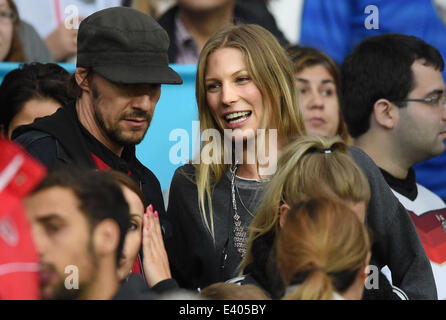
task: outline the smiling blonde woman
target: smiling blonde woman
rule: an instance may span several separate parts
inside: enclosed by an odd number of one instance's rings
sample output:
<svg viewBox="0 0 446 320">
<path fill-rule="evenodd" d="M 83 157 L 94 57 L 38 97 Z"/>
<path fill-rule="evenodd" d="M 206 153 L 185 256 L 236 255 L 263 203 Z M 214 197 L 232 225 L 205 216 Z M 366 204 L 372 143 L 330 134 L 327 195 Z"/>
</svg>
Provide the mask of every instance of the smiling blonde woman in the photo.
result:
<svg viewBox="0 0 446 320">
<path fill-rule="evenodd" d="M 202 143 L 200 157 L 207 150 L 213 150 L 209 154 L 213 161 L 200 158 L 200 164 L 181 166 L 175 173 L 171 185 L 168 212 L 168 217 L 173 226 L 174 237 L 166 242 L 174 277 L 182 287 L 191 288 L 204 287 L 212 283 L 229 279 L 235 275 L 239 264 L 246 251 L 247 227 L 255 215 L 262 193 L 264 184 L 270 175 L 261 173 L 265 167 L 255 150 L 248 148 L 248 144 L 252 142 L 266 154 L 278 153 L 291 137 L 303 135 L 305 131 L 301 117 L 291 64 L 285 52 L 271 33 L 261 27 L 253 25 L 228 26 L 214 34 L 205 45 L 199 59 L 196 81 L 196 93 L 201 129 L 203 133 L 213 130 L 218 132 L 218 143 L 211 139 Z M 225 162 L 225 147 L 232 151 L 232 158 Z M 262 142 L 257 134 L 264 129 L 267 143 Z M 236 144 L 243 144 L 242 153 L 237 155 Z M 275 133 L 277 140 L 270 139 Z"/>
</svg>

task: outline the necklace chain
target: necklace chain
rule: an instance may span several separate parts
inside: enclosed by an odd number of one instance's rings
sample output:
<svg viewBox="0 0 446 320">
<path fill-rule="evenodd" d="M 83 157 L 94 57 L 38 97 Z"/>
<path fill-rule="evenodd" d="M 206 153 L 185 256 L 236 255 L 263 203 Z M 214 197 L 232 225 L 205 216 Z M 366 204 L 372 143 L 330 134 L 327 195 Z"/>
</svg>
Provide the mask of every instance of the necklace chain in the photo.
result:
<svg viewBox="0 0 446 320">
<path fill-rule="evenodd" d="M 240 254 L 242 258 L 245 256 L 247 249 L 246 250 L 247 240 L 248 236 L 246 227 L 242 226 L 242 222 L 238 213 L 236 201 L 236 190 L 241 202 L 243 206 L 248 212 L 252 216 L 252 214 L 246 207 L 243 203 L 235 183 L 236 172 L 238 167 L 238 163 L 237 161 L 231 169 L 231 195 L 232 205 L 234 213 L 233 218 L 234 226 L 233 230 L 234 242 L 234 246 Z"/>
</svg>

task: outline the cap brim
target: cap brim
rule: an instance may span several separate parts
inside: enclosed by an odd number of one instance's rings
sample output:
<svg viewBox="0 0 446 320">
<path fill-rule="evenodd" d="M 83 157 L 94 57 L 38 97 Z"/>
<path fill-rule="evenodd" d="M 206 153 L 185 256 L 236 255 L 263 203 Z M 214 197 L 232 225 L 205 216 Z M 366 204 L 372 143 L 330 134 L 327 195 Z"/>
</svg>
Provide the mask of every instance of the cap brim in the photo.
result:
<svg viewBox="0 0 446 320">
<path fill-rule="evenodd" d="M 116 83 L 129 84 L 147 83 L 154 84 L 182 84 L 183 81 L 179 74 L 171 68 L 167 66 L 154 66 L 114 65 L 110 65 L 106 66 L 97 66 L 93 67 L 93 71 L 97 72 L 99 75 L 108 80 Z"/>
</svg>

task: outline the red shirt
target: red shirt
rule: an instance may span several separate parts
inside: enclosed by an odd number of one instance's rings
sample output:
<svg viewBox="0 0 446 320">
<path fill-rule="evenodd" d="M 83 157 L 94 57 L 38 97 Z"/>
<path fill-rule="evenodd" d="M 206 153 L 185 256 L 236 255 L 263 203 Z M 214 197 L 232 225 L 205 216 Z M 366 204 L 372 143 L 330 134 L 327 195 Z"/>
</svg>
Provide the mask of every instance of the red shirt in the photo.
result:
<svg viewBox="0 0 446 320">
<path fill-rule="evenodd" d="M 4 139 L 0 139 L 0 183 L 0 300 L 31 300 L 40 298 L 39 287 L 39 265 L 38 256 L 32 239 L 31 230 L 22 205 L 22 200 L 40 181 L 46 173 L 46 169 L 30 156 L 19 146 L 14 143 Z"/>
</svg>

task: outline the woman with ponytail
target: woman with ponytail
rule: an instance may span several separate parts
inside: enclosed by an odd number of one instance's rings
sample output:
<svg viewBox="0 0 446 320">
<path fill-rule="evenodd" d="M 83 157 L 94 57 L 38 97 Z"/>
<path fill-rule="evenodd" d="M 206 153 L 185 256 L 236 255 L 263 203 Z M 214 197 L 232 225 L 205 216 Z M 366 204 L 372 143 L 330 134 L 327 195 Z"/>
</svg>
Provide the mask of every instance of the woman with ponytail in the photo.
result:
<svg viewBox="0 0 446 320">
<path fill-rule="evenodd" d="M 291 208 L 276 242 L 277 265 L 287 290 L 283 300 L 334 300 L 344 299 L 351 300 L 360 300 L 363 295 L 365 279 L 367 275 L 366 270 L 370 260 L 371 241 L 365 225 L 350 208 L 341 202 L 326 198 L 319 198 L 301 202 Z"/>
<path fill-rule="evenodd" d="M 376 201 L 370 187 L 378 187 L 369 182 L 361 169 L 355 162 L 351 156 L 355 149 L 347 146 L 340 137 L 325 138 L 321 136 L 313 135 L 300 137 L 289 143 L 282 152 L 275 174 L 265 187 L 264 196 L 255 217 L 249 227 L 247 253 L 240 266 L 242 275 L 229 281 L 241 284 L 254 284 L 259 286 L 269 293 L 273 299 L 281 299 L 285 293 L 285 286 L 277 268 L 275 245 L 276 239 L 281 232 L 291 208 L 303 201 L 314 198 L 325 198 L 334 199 L 348 206 L 362 222 L 368 224 L 378 218 L 370 215 L 370 210 L 376 208 Z M 364 299 L 371 300 L 381 300 L 404 299 L 408 297 L 403 293 L 399 294 L 402 290 L 392 286 L 381 271 L 375 278 L 378 288 L 374 287 L 364 291 Z M 375 241 L 380 241 L 375 236 L 381 232 L 374 225 L 370 225 Z M 376 262 L 376 252 L 372 252 L 372 263 L 380 268 L 380 264 Z M 389 214 L 388 210 L 379 212 L 379 214 Z M 377 215 L 376 211 L 372 211 L 371 215 Z"/>
</svg>

